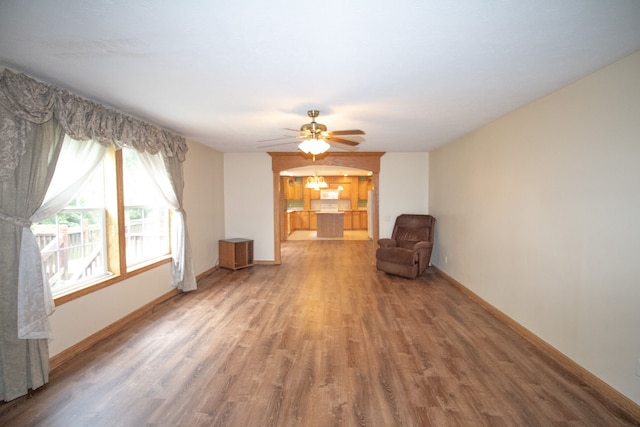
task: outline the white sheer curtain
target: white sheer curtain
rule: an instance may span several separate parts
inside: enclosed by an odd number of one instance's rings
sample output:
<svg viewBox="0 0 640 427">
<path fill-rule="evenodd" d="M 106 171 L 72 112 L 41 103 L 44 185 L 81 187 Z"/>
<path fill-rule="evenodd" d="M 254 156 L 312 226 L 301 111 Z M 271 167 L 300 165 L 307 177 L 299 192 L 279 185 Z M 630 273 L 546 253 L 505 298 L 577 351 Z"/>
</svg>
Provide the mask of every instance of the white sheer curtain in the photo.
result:
<svg viewBox="0 0 640 427">
<path fill-rule="evenodd" d="M 192 263 L 190 243 L 186 223 L 186 218 L 182 203 L 183 184 L 182 163 L 177 159 L 171 158 L 165 159 L 161 153 L 153 154 L 146 152 L 138 152 L 139 157 L 148 174 L 152 177 L 159 194 L 164 200 L 166 204 L 173 211 L 171 229 L 172 266 L 173 286 L 186 292 L 197 289 L 197 285 Z"/>
<path fill-rule="evenodd" d="M 18 338 L 24 339 L 51 338 L 48 317 L 55 309 L 49 282 L 42 268 L 42 263 L 23 263 L 22 259 L 40 259 L 40 252 L 35 237 L 29 228 L 25 228 L 22 234 L 18 284 Z M 78 192 L 99 163 L 103 158 L 107 148 L 93 141 L 79 141 L 65 136 L 54 174 L 45 196 L 43 203 L 29 219 L 32 222 L 39 222 L 61 211 Z"/>
<path fill-rule="evenodd" d="M 30 221 L 35 222 L 41 221 L 59 212 L 73 199 L 102 160 L 108 148 L 94 141 L 79 141 L 66 135 L 63 144 L 53 177 L 42 205 L 32 217 Z"/>
</svg>

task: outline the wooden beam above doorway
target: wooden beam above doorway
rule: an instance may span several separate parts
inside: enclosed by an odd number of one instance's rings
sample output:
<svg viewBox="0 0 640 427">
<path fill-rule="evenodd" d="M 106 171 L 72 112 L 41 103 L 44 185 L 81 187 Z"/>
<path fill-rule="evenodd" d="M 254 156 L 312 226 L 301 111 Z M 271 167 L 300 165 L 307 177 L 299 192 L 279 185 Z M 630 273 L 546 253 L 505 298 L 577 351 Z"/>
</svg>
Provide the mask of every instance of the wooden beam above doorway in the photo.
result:
<svg viewBox="0 0 640 427">
<path fill-rule="evenodd" d="M 343 153 L 329 152 L 315 156 L 315 164 L 330 166 L 338 166 L 349 167 L 372 171 L 376 175 L 380 170 L 380 159 L 385 152 L 347 152 Z M 313 156 L 299 152 L 270 152 L 268 153 L 272 158 L 272 170 L 278 173 L 282 171 L 304 166 L 314 165 Z"/>
</svg>

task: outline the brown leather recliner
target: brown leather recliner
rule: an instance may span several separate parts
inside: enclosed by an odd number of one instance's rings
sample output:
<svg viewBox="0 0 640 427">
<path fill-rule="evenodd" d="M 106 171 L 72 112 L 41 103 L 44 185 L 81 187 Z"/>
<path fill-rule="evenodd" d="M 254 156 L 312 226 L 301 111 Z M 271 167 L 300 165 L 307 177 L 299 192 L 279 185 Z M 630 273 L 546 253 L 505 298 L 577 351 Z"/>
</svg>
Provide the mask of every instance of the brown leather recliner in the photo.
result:
<svg viewBox="0 0 640 427">
<path fill-rule="evenodd" d="M 391 238 L 383 238 L 378 241 L 379 247 L 376 252 L 376 268 L 387 273 L 413 279 L 424 272 L 429 265 L 433 247 L 435 223 L 435 219 L 432 215 L 402 214 L 396 218 Z"/>
</svg>

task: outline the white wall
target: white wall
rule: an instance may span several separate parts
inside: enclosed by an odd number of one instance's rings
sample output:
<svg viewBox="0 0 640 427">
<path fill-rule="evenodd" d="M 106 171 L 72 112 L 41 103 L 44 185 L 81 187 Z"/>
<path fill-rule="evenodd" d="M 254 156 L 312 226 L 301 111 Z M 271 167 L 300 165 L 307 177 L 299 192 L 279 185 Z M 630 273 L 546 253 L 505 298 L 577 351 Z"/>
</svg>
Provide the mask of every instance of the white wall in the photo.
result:
<svg viewBox="0 0 640 427">
<path fill-rule="evenodd" d="M 195 273 L 199 275 L 215 266 L 218 255 L 218 241 L 225 238 L 224 209 L 224 161 L 223 154 L 201 144 L 188 141 L 189 150 L 184 168 L 185 182 L 184 201 L 192 249 Z"/>
<path fill-rule="evenodd" d="M 390 237 L 392 232 L 394 223 L 397 216 L 404 213 L 411 214 L 429 214 L 429 153 L 425 152 L 395 153 L 384 153 L 381 159 L 381 163 L 379 196 L 380 237 Z"/>
<path fill-rule="evenodd" d="M 433 263 L 496 307 L 634 401 L 640 404 L 640 377 L 635 374 L 640 354 L 640 78 L 640 52 L 594 74 L 506 116 L 430 154 L 430 208 L 438 223 Z"/>
<path fill-rule="evenodd" d="M 87 338 L 171 290 L 171 276 L 169 263 L 59 306 L 50 319 L 54 339 L 50 343 L 50 356 L 53 356 Z M 195 272 L 199 274 L 215 266 L 217 255 L 217 241 L 223 237 L 224 223 L 223 210 L 224 202 L 222 192 L 222 154 L 196 143 L 188 142 L 189 149 L 184 166 L 185 187 L 184 192 L 184 203 L 192 247 Z"/>
<path fill-rule="evenodd" d="M 242 237 L 254 239 L 254 256 L 256 260 L 274 261 L 273 177 L 271 156 L 265 153 L 225 153 L 224 157 L 225 181 L 225 228 L 226 238 Z M 428 173 L 429 153 L 385 153 L 381 159 L 380 188 L 380 237 L 390 237 L 395 217 L 402 213 L 428 213 Z"/>
<path fill-rule="evenodd" d="M 103 329 L 171 290 L 171 273 L 169 264 L 164 264 L 159 267 L 110 286 L 59 306 L 50 318 L 53 339 L 49 344 L 49 352 L 52 357 Z"/>
<path fill-rule="evenodd" d="M 254 240 L 254 260 L 259 261 L 271 261 L 275 260 L 274 251 L 274 207 L 273 203 L 274 191 L 273 184 L 272 157 L 266 153 L 224 153 L 225 231 L 225 238 L 248 238 Z"/>
</svg>

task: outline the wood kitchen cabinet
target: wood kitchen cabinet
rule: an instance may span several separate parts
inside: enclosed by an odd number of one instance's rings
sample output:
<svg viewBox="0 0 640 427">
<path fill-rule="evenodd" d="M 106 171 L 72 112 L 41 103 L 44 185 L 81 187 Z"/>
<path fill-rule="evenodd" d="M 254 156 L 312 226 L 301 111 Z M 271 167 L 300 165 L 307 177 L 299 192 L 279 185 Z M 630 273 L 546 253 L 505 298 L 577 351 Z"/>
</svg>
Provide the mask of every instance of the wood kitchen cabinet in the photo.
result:
<svg viewBox="0 0 640 427">
<path fill-rule="evenodd" d="M 310 211 L 309 214 L 309 229 L 312 230 L 317 230 L 317 212 L 313 211 Z"/>
<path fill-rule="evenodd" d="M 310 226 L 310 212 L 308 211 L 299 211 L 295 213 L 297 213 L 298 223 L 299 227 L 296 228 L 301 229 L 308 230 Z"/>
<path fill-rule="evenodd" d="M 299 229 L 299 225 L 298 212 L 296 211 L 292 211 L 288 213 L 289 221 L 290 232 L 292 232 L 298 229 Z"/>
<path fill-rule="evenodd" d="M 286 199 L 289 200 L 303 200 L 303 185 L 301 177 L 283 177 L 283 187 Z"/>
<path fill-rule="evenodd" d="M 290 212 L 291 226 L 291 231 L 300 230 L 304 229 L 305 230 L 309 229 L 310 225 L 310 212 L 305 210 L 300 211 L 294 211 Z"/>
<path fill-rule="evenodd" d="M 352 218 L 352 227 L 354 230 L 358 230 L 362 229 L 361 222 L 360 212 L 358 211 L 353 211 Z"/>
<path fill-rule="evenodd" d="M 283 192 L 285 196 L 285 199 L 289 200 L 293 200 L 294 198 L 294 180 L 293 178 L 283 177 L 282 179 L 281 177 Z"/>
<path fill-rule="evenodd" d="M 292 213 L 291 211 L 292 224 L 292 228 L 293 230 L 297 230 L 301 229 L 301 221 L 300 212 L 298 211 L 293 211 Z"/>
<path fill-rule="evenodd" d="M 294 211 L 287 213 L 288 221 L 288 234 L 296 230 L 318 230 L 318 216 L 319 212 L 315 211 L 301 210 L 303 211 Z M 368 213 L 364 210 L 348 210 L 343 212 L 343 226 L 344 230 L 366 230 L 368 225 Z"/>
<path fill-rule="evenodd" d="M 367 211 L 361 210 L 354 210 L 350 211 L 345 211 L 344 222 L 344 226 L 345 230 L 366 230 L 368 226 L 368 216 Z"/>
<path fill-rule="evenodd" d="M 305 188 L 305 191 L 308 191 L 310 196 L 310 199 L 313 200 L 319 200 L 320 198 L 320 190 L 310 189 Z"/>
<path fill-rule="evenodd" d="M 364 230 L 368 229 L 368 212 L 366 211 L 359 211 L 360 221 L 360 229 L 364 229 Z"/>
<path fill-rule="evenodd" d="M 303 198 L 303 185 L 302 178 L 300 177 L 296 177 L 294 181 L 293 188 L 293 194 L 294 200 L 302 200 Z"/>
<path fill-rule="evenodd" d="M 304 230 L 315 229 L 317 226 L 316 212 L 305 210 L 300 210 L 296 211 L 289 212 L 290 217 L 291 227 L 291 231 L 300 230 Z"/>
<path fill-rule="evenodd" d="M 309 210 L 311 206 L 311 204 L 310 193 L 308 189 L 304 188 L 303 197 L 303 206 L 304 210 Z"/>
<path fill-rule="evenodd" d="M 292 217 L 291 219 L 292 214 L 291 212 L 287 212 L 284 216 L 285 222 L 285 229 L 286 235 L 285 233 L 284 238 L 286 238 L 286 236 L 290 235 L 293 230 Z"/>
<path fill-rule="evenodd" d="M 368 192 L 371 188 L 371 178 L 369 177 L 359 177 L 358 182 L 358 199 L 363 200 L 367 200 L 368 198 Z"/>
<path fill-rule="evenodd" d="M 345 210 L 343 219 L 344 221 L 344 228 L 345 230 L 349 230 L 353 229 L 352 225 L 353 213 L 352 211 L 346 211 Z"/>
<path fill-rule="evenodd" d="M 342 189 L 339 193 L 339 199 L 344 200 L 350 200 L 351 198 L 351 184 L 342 182 L 338 184 L 336 184 L 342 187 Z"/>
</svg>

